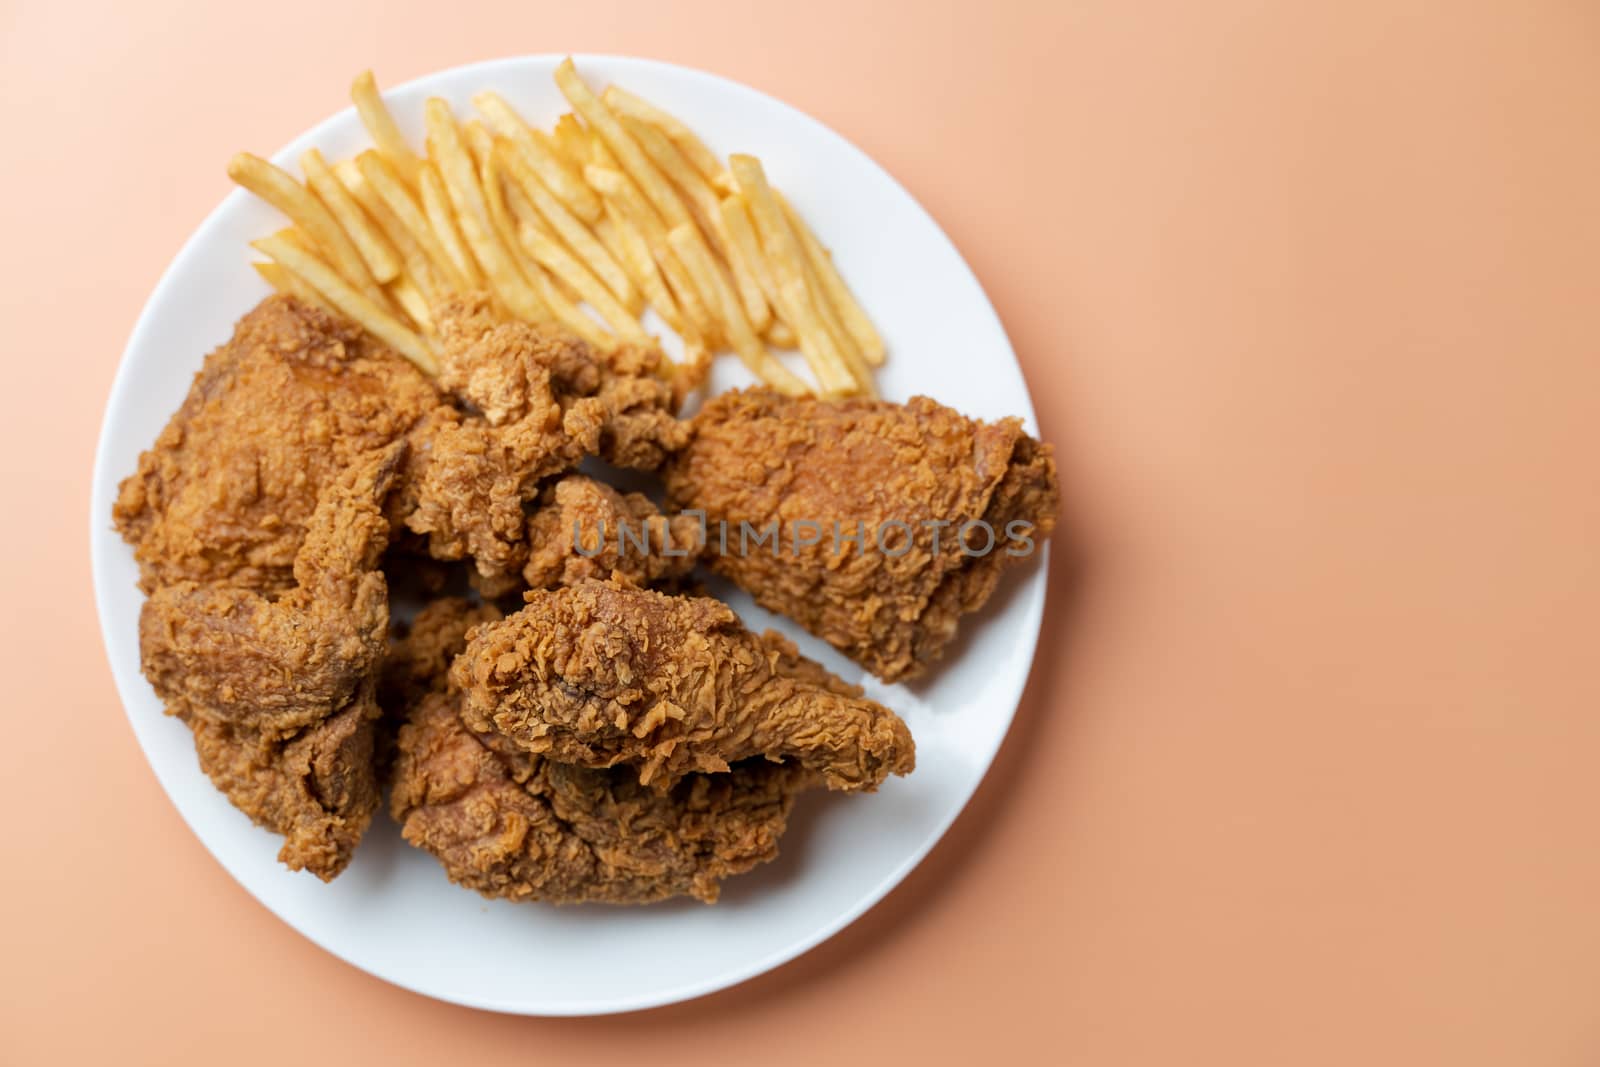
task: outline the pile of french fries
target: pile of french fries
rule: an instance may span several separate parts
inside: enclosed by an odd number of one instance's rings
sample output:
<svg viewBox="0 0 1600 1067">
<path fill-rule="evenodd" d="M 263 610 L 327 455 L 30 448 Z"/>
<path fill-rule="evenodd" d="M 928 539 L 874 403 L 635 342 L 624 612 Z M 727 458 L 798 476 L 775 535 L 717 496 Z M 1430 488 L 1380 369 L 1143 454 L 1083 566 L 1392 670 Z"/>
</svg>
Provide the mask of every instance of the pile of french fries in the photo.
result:
<svg viewBox="0 0 1600 1067">
<path fill-rule="evenodd" d="M 461 122 L 442 98 L 425 102 L 426 155 L 420 156 L 405 142 L 368 71 L 353 82 L 352 98 L 375 147 L 332 164 L 313 148 L 299 159 L 305 183 L 257 156 L 240 153 L 228 165 L 231 178 L 287 215 L 293 226 L 252 244 L 268 258 L 253 265 L 271 286 L 345 316 L 431 374 L 437 370 L 431 309 L 450 294 L 485 291 L 501 315 L 573 334 L 598 347 L 657 343 L 640 322 L 647 305 L 682 339 L 685 362 L 676 368 L 700 378 L 716 352 L 731 351 L 764 383 L 789 395 L 875 395 L 870 371 L 885 359 L 884 343 L 816 237 L 768 178 L 755 156 L 732 155 L 724 166 L 689 128 L 670 114 L 613 85 L 598 95 L 582 80 L 569 57 L 554 76 L 572 109 L 549 132 L 529 125 L 500 95 L 488 90 L 472 98 L 478 117 Z M 778 358 L 774 350 L 798 348 L 814 381 L 810 384 Z"/>
</svg>

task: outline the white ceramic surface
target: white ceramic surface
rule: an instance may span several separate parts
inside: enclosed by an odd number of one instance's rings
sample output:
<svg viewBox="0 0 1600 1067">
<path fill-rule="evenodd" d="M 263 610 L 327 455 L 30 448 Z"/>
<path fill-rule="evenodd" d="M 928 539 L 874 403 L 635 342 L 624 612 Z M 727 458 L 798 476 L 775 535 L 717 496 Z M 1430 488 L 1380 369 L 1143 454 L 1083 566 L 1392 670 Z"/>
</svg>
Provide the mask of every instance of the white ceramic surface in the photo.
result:
<svg viewBox="0 0 1600 1067">
<path fill-rule="evenodd" d="M 1045 553 L 1010 574 L 985 612 L 970 620 L 943 667 L 915 686 L 885 686 L 789 623 L 757 609 L 746 596 L 718 587 L 751 626 L 782 628 L 810 654 L 903 714 L 917 740 L 917 770 L 871 796 L 803 795 L 777 862 L 728 883 L 716 907 L 679 901 L 645 908 L 555 907 L 489 901 L 450 884 L 431 857 L 404 844 L 391 820 L 381 812 L 348 871 L 329 886 L 276 863 L 279 840 L 235 811 L 199 770 L 187 728 L 169 717 L 139 672 L 136 623 L 141 602 L 132 554 L 112 530 L 109 515 L 116 488 L 179 403 L 204 354 L 228 338 L 233 322 L 267 293 L 249 265 L 248 241 L 281 225 L 273 210 L 236 190 L 203 223 L 164 275 L 131 335 L 106 412 L 94 472 L 91 521 L 95 593 L 110 662 L 133 728 L 162 785 L 194 831 L 228 871 L 267 907 L 326 950 L 375 975 L 428 996 L 508 1013 L 568 1015 L 625 1011 L 682 1000 L 729 986 L 792 959 L 845 926 L 893 889 L 935 844 L 974 793 L 1010 723 L 1030 668 L 1045 598 Z M 878 381 L 891 400 L 924 393 L 979 418 L 1022 415 L 1035 431 L 1031 402 L 1011 347 L 982 288 L 939 227 L 888 174 L 837 134 L 782 103 L 724 79 L 652 61 L 580 55 L 578 68 L 596 88 L 614 80 L 686 118 L 715 152 L 752 151 L 815 229 L 886 338 L 891 356 Z M 390 91 L 388 99 L 407 134 L 420 142 L 422 101 L 439 94 L 465 115 L 475 90 L 497 88 L 532 121 L 546 125 L 567 108 L 549 77 L 560 56 L 492 61 L 432 75 Z M 273 157 L 287 168 L 312 145 L 339 159 L 367 145 L 354 111 L 346 108 Z M 719 358 L 713 384 L 717 390 L 749 380 L 735 359 Z"/>
</svg>

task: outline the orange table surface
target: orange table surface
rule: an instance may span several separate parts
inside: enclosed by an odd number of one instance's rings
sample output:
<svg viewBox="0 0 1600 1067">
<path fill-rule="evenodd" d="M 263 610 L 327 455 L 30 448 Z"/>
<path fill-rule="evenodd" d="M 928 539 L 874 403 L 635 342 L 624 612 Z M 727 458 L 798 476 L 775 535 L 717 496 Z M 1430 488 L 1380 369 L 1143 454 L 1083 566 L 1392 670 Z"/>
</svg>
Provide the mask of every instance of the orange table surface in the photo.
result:
<svg viewBox="0 0 1600 1067">
<path fill-rule="evenodd" d="M 1071 1065 L 1577 1067 L 1600 1061 L 1600 656 L 1600 9 L 1591 3 L 1416 0 L 1011 3 L 481 3 L 71 4 L 0 0 L 0 354 L 0 467 L 4 470 L 5 870 L 0 887 L 0 1061 L 8 1063 L 795 1063 L 1058 1063 Z M 814 953 L 733 990 L 679 1006 L 604 1020 L 521 1020 L 434 1003 L 373 979 L 317 949 L 250 899 L 188 832 L 141 757 L 114 691 L 94 618 L 87 548 L 90 457 L 113 371 L 136 316 L 167 262 L 228 188 L 223 165 L 235 149 L 271 151 L 343 103 L 350 75 L 370 65 L 386 83 L 498 54 L 565 50 L 638 54 L 707 69 L 771 93 L 828 123 L 884 164 L 942 223 L 988 289 L 1022 358 L 1046 436 L 1059 446 L 1075 577 L 1058 551 L 1038 660 L 1013 733 L 971 807 L 923 866 L 873 912 Z"/>
</svg>

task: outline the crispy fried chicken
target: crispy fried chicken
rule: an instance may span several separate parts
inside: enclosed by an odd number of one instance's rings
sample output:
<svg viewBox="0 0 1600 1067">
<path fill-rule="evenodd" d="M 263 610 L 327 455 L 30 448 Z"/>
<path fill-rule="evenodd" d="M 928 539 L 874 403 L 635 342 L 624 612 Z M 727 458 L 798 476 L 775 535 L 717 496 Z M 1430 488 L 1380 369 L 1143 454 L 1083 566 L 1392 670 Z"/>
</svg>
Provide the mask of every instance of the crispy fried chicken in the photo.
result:
<svg viewBox="0 0 1600 1067">
<path fill-rule="evenodd" d="M 584 901 L 642 903 L 687 894 L 709 902 L 716 898 L 721 880 L 774 857 L 794 796 L 810 779 L 800 768 L 764 763 L 713 776 L 693 775 L 671 793 L 645 789 L 632 772 L 583 769 L 557 764 L 524 751 L 495 734 L 474 734 L 459 718 L 460 693 L 448 690 L 448 667 L 474 626 L 500 619 L 494 607 L 448 597 L 427 605 L 393 647 L 384 674 L 385 707 L 401 706 L 408 721 L 401 730 L 390 806 L 408 841 L 436 855 L 452 880 L 489 896 L 566 903 Z"/>
<path fill-rule="evenodd" d="M 292 565 L 321 492 L 354 458 L 402 437 L 441 400 L 435 387 L 407 361 L 364 337 L 357 327 L 286 297 L 270 297 L 240 320 L 231 339 L 207 358 L 184 402 L 123 484 L 112 512 L 119 532 L 135 549 L 146 592 L 172 580 L 219 581 L 267 593 L 281 592 L 293 584 Z"/>
<path fill-rule="evenodd" d="M 683 441 L 687 429 L 672 416 L 677 404 L 659 352 L 631 348 L 603 354 L 578 341 L 543 334 L 523 323 L 498 321 L 482 297 L 461 297 L 445 302 L 436 311 L 441 349 L 440 383 L 468 409 L 437 411 L 416 433 L 419 443 L 401 500 L 407 528 L 428 536 L 430 552 L 441 559 L 473 558 L 487 595 L 499 595 L 513 586 L 529 552 L 524 507 L 536 494 L 541 481 L 575 467 L 585 456 L 596 455 L 622 466 L 655 468 Z"/>
<path fill-rule="evenodd" d="M 691 572 L 702 547 L 698 520 L 691 516 L 664 517 L 643 493 L 624 493 L 586 476 L 574 474 L 560 478 L 541 493 L 538 510 L 529 518 L 528 537 L 532 551 L 522 577 L 532 589 L 550 589 L 592 578 L 622 577 L 641 586 L 679 579 Z"/>
<path fill-rule="evenodd" d="M 382 506 L 403 456 L 403 440 L 358 458 L 327 488 L 311 517 L 293 568 L 297 586 L 274 601 L 246 587 L 182 581 L 160 587 L 145 601 L 140 622 L 142 668 L 159 697 L 194 730 L 202 766 L 233 803 L 258 823 L 287 837 L 280 859 L 294 869 L 306 868 L 327 881 L 344 869 L 379 800 L 372 759 L 377 671 L 385 650 L 388 616 L 385 580 L 376 568 L 389 534 Z"/>
<path fill-rule="evenodd" d="M 729 548 L 710 551 L 710 565 L 748 591 L 765 608 L 788 616 L 886 681 L 914 678 L 939 658 L 955 633 L 961 615 L 977 610 L 990 596 L 1003 569 L 1052 532 L 1059 495 L 1052 449 L 1024 434 L 1017 419 L 981 424 L 921 396 L 904 405 L 878 401 L 790 399 L 770 391 L 752 390 L 716 396 L 692 421 L 692 439 L 664 472 L 670 498 L 679 507 L 704 510 L 712 527 L 728 530 Z M 762 546 L 737 541 L 746 522 L 753 538 L 776 523 L 779 536 Z M 987 552 L 983 526 L 962 530 L 970 522 L 985 523 L 995 539 Z"/>
<path fill-rule="evenodd" d="M 452 881 L 488 896 L 559 903 L 598 902 L 639 905 L 685 894 L 709 903 L 717 899 L 721 881 L 774 858 L 795 797 L 810 777 L 798 766 L 755 761 L 724 773 L 688 775 L 667 792 L 646 787 L 630 769 L 598 770 L 564 765 L 519 749 L 498 735 L 474 733 L 461 721 L 459 692 L 432 692 L 424 698 L 401 731 L 390 808 L 408 842 L 438 857 Z"/>
<path fill-rule="evenodd" d="M 800 655 L 782 635 L 749 633 L 727 606 L 707 598 L 671 597 L 621 584 L 588 581 L 564 590 L 529 592 L 527 607 L 500 622 L 479 628 L 452 670 L 452 679 L 466 694 L 462 718 L 478 733 L 498 731 L 529 752 L 589 768 L 635 764 L 640 782 L 667 785 L 692 772 L 718 772 L 752 756 L 793 762 L 816 772 L 831 789 L 874 790 L 889 773 L 907 774 L 915 763 L 911 733 L 895 714 Z"/>
</svg>

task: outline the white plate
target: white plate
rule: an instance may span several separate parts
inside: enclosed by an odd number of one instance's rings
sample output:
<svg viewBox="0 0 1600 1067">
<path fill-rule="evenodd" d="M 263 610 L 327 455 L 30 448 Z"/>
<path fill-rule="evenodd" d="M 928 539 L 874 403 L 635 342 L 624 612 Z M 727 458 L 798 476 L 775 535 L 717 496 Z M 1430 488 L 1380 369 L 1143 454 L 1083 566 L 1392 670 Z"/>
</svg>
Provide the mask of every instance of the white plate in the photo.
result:
<svg viewBox="0 0 1600 1067">
<path fill-rule="evenodd" d="M 255 827 L 214 789 L 198 767 L 188 729 L 168 716 L 138 670 L 136 565 L 108 518 L 116 488 L 180 402 L 202 358 L 267 291 L 249 266 L 247 242 L 282 225 L 271 210 L 236 190 L 205 220 L 163 277 L 133 332 L 110 397 L 96 459 L 90 524 L 97 604 L 113 673 L 135 732 L 161 783 L 195 833 L 231 874 L 274 913 L 327 950 L 374 975 L 434 998 L 506 1012 L 565 1016 L 623 1011 L 683 1000 L 737 983 L 792 959 L 844 927 L 897 885 L 938 840 L 974 793 L 1010 723 L 1030 668 L 1045 597 L 1045 557 L 1016 570 L 930 681 L 885 687 L 790 623 L 762 612 L 741 594 L 728 598 L 751 626 L 782 628 L 812 655 L 904 715 L 917 741 L 917 770 L 871 796 L 804 795 L 775 863 L 728 883 L 716 907 L 680 901 L 645 908 L 555 907 L 490 901 L 450 884 L 432 857 L 406 846 L 381 812 L 350 868 L 330 886 L 276 863 L 279 838 Z M 844 139 L 798 111 L 741 85 L 692 70 L 638 59 L 581 56 L 578 68 L 596 87 L 614 81 L 685 117 L 716 153 L 753 151 L 834 253 L 844 274 L 884 333 L 891 356 L 878 381 L 892 400 L 926 393 L 977 418 L 1023 415 L 1034 431 L 1031 401 L 1007 338 L 979 283 L 939 227 L 887 173 Z M 465 115 L 473 92 L 494 87 L 533 121 L 546 124 L 567 109 L 550 79 L 559 56 L 539 56 L 476 64 L 416 80 L 387 95 L 404 129 L 419 143 L 423 99 L 440 94 Z M 289 168 L 312 145 L 338 159 L 367 144 L 355 112 L 348 108 L 278 152 L 274 161 Z M 719 388 L 748 381 L 736 360 L 720 358 L 713 386 Z"/>
</svg>

